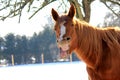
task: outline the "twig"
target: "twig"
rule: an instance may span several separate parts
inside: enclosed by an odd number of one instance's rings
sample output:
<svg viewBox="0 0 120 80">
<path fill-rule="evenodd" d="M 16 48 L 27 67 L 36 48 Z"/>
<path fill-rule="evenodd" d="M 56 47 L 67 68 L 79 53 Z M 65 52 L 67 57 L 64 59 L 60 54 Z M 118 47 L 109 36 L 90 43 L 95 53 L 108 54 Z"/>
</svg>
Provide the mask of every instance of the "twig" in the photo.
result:
<svg viewBox="0 0 120 80">
<path fill-rule="evenodd" d="M 21 10 L 25 7 L 28 2 L 24 2 L 22 6 L 21 5 L 18 9 L 14 10 L 11 10 L 8 15 L 5 16 L 0 19 L 4 21 L 6 18 L 7 18 L 13 14 L 16 16 L 14 13 Z M 21 15 L 21 11 L 19 14 Z M 9 5 L 8 6 L 9 8 Z M 4 8 L 5 10 L 5 7 Z M 18 14 L 17 13 L 17 15 L 18 15 Z"/>
<path fill-rule="evenodd" d="M 105 2 L 106 7 L 112 11 L 118 18 L 120 15 L 118 15 L 118 14 L 114 12 L 115 11 L 111 9 L 113 8 L 110 8 Z"/>
<path fill-rule="evenodd" d="M 118 2 L 113 0 L 106 0 L 109 2 L 116 4 L 120 6 L 119 0 Z"/>
<path fill-rule="evenodd" d="M 39 9 L 35 11 L 29 18 L 30 19 L 43 8 L 47 5 L 57 0 L 52 0 L 51 2 L 45 3 L 42 4 L 42 7 L 38 8 Z"/>
</svg>

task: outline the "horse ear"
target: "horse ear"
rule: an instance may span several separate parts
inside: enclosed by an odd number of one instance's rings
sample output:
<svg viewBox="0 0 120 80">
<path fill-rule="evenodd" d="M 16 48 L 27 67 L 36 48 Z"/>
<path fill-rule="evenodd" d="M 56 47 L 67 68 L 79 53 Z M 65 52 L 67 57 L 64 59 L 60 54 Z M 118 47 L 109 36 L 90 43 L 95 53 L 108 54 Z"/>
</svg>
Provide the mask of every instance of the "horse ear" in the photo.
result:
<svg viewBox="0 0 120 80">
<path fill-rule="evenodd" d="M 74 17 L 76 11 L 74 5 L 72 3 L 71 6 L 69 10 L 68 16 L 72 18 Z"/>
<path fill-rule="evenodd" d="M 57 12 L 52 8 L 51 12 L 52 14 L 53 19 L 54 19 L 56 22 L 59 16 Z"/>
</svg>

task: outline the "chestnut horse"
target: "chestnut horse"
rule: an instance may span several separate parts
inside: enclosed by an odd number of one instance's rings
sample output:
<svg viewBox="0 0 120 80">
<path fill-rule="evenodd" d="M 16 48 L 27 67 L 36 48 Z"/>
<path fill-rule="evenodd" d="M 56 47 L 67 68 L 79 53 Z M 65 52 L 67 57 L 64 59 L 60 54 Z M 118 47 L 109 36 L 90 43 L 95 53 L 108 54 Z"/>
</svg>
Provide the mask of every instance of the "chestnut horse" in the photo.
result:
<svg viewBox="0 0 120 80">
<path fill-rule="evenodd" d="M 120 80 L 120 29 L 118 28 L 99 28 L 91 26 L 91 25 L 84 21 L 81 21 L 75 18 L 74 17 L 76 11 L 74 6 L 72 4 L 71 6 L 68 13 L 60 16 L 53 8 L 51 12 L 53 18 L 55 22 L 54 30 L 55 28 L 57 42 L 60 49 L 61 54 L 71 54 L 72 52 L 76 52 L 75 53 L 79 59 L 86 63 L 87 70 L 89 78 L 89 80 Z"/>
</svg>

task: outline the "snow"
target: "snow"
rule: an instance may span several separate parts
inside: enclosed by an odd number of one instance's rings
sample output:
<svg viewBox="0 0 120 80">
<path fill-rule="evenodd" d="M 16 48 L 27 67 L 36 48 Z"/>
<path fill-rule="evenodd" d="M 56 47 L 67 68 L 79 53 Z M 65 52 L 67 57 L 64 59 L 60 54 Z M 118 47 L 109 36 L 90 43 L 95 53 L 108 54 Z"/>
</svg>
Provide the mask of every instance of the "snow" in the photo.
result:
<svg viewBox="0 0 120 80">
<path fill-rule="evenodd" d="M 88 78 L 86 70 L 86 65 L 84 63 L 80 62 L 65 62 L 61 63 L 55 63 L 39 64 L 35 64 L 27 65 L 17 66 L 5 67 L 1 67 L 0 70 L 0 80 L 88 80 Z"/>
</svg>

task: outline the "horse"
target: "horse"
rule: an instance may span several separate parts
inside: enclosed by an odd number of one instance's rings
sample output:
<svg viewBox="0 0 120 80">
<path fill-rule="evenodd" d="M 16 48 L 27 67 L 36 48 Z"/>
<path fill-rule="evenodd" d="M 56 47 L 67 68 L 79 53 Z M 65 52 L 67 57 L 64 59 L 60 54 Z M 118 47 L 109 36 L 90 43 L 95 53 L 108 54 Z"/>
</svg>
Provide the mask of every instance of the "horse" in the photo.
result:
<svg viewBox="0 0 120 80">
<path fill-rule="evenodd" d="M 86 70 L 88 74 L 88 79 L 91 80 L 120 80 L 120 30 L 118 27 L 114 27 L 102 28 L 95 27 L 84 21 L 76 18 L 75 17 L 76 10 L 73 4 L 71 4 L 68 13 L 61 15 L 60 16 L 56 10 L 52 8 L 51 12 L 53 20 L 55 21 L 54 28 L 56 36 L 56 40 L 57 44 L 60 49 L 60 54 L 65 55 L 72 54 L 73 51 L 81 61 L 82 60 L 86 65 Z"/>
</svg>

